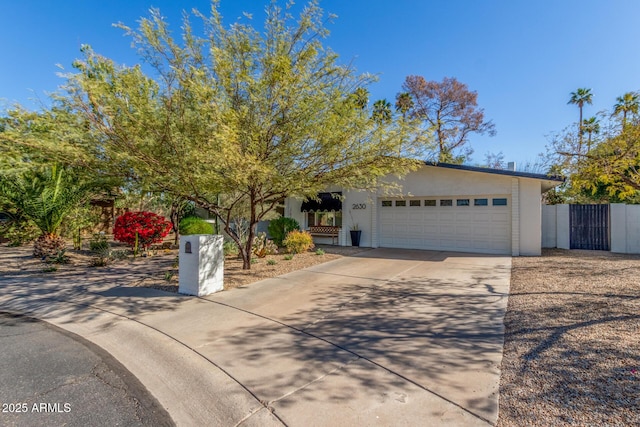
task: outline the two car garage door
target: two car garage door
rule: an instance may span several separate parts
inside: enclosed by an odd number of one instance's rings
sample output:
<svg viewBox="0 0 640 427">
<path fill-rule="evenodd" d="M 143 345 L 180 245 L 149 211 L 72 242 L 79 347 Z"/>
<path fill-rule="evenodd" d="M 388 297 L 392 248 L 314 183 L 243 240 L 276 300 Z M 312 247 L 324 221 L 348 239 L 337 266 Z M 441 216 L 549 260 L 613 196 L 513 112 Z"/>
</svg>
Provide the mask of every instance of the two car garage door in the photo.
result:
<svg viewBox="0 0 640 427">
<path fill-rule="evenodd" d="M 408 199 L 378 199 L 379 225 L 379 243 L 381 247 L 455 251 L 496 254 L 511 254 L 511 215 L 510 198 L 503 196 L 474 196 L 466 197 L 414 198 Z"/>
</svg>

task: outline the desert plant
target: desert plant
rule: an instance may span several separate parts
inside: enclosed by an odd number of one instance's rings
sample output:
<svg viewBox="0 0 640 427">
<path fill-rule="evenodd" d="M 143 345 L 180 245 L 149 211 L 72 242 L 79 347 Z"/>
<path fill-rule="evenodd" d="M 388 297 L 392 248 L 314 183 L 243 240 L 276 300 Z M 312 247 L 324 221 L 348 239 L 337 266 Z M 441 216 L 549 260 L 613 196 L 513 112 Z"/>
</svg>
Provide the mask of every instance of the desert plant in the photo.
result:
<svg viewBox="0 0 640 427">
<path fill-rule="evenodd" d="M 293 254 L 288 254 L 284 256 L 284 260 L 288 261 L 293 259 Z"/>
<path fill-rule="evenodd" d="M 259 258 L 263 258 L 269 255 L 278 254 L 278 248 L 274 242 L 266 238 L 266 233 L 259 233 L 254 239 L 253 246 L 253 254 Z"/>
<path fill-rule="evenodd" d="M 10 216 L 9 220 L 0 222 L 0 237 L 9 241 L 9 246 L 20 246 L 26 243 L 32 242 L 39 236 L 40 232 L 33 222 L 26 218 Z"/>
<path fill-rule="evenodd" d="M 213 225 L 202 219 L 198 217 L 194 216 L 190 216 L 182 219 L 179 225 L 179 231 L 180 235 L 208 234 L 213 234 L 214 230 Z"/>
<path fill-rule="evenodd" d="M 319 248 L 315 251 L 315 254 L 321 256 L 319 255 L 324 255 L 325 253 L 325 251 L 323 249 Z"/>
<path fill-rule="evenodd" d="M 109 244 L 106 237 L 104 233 L 94 233 L 89 243 L 89 247 L 91 251 L 96 252 L 107 250 L 109 248 Z"/>
<path fill-rule="evenodd" d="M 268 265 L 272 266 L 277 264 L 276 260 L 274 259 L 270 259 L 267 261 L 267 265 Z"/>
<path fill-rule="evenodd" d="M 0 191 L 3 201 L 14 209 L 19 215 L 32 221 L 39 229 L 41 234 L 34 244 L 34 256 L 39 257 L 54 256 L 67 245 L 60 237 L 59 233 L 63 222 L 74 209 L 85 202 L 95 186 L 90 183 L 82 182 L 72 170 L 54 165 L 48 167 L 29 171 L 17 176 L 0 176 Z"/>
<path fill-rule="evenodd" d="M 284 245 L 290 253 L 296 254 L 305 252 L 314 247 L 312 236 L 308 232 L 295 230 L 290 232 L 289 232 L 283 242 Z"/>
<path fill-rule="evenodd" d="M 70 258 L 65 253 L 65 249 L 62 249 L 62 250 L 58 252 L 53 256 L 47 257 L 46 260 L 47 263 L 58 264 L 67 264 L 70 262 Z"/>
<path fill-rule="evenodd" d="M 113 232 L 115 240 L 123 242 L 129 245 L 134 251 L 134 255 L 137 251 L 138 247 L 142 247 L 143 249 L 147 250 L 151 244 L 161 242 L 171 230 L 171 223 L 163 217 L 150 212 L 127 212 L 116 219 Z"/>
<path fill-rule="evenodd" d="M 238 255 L 239 251 L 239 250 L 236 243 L 232 241 L 225 241 L 223 244 L 223 250 L 224 256 Z"/>
<path fill-rule="evenodd" d="M 66 243 L 64 239 L 57 235 L 46 234 L 42 234 L 34 243 L 34 247 L 33 254 L 36 257 L 45 259 L 51 257 L 55 257 L 59 252 L 64 251 L 66 247 Z"/>
<path fill-rule="evenodd" d="M 295 219 L 287 217 L 280 217 L 273 220 L 269 223 L 268 230 L 269 234 L 275 243 L 275 244 L 279 246 L 283 246 L 283 242 L 288 233 L 292 231 L 300 229 L 299 224 Z"/>
</svg>

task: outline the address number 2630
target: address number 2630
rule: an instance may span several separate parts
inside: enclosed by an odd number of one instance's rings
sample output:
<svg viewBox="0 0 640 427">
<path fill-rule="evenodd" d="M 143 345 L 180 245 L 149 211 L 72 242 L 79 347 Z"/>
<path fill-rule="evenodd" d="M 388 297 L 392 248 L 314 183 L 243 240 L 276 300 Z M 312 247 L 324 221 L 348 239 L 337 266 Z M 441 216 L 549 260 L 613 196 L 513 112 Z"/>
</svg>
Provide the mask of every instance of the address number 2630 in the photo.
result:
<svg viewBox="0 0 640 427">
<path fill-rule="evenodd" d="M 362 203 L 363 204 L 352 204 L 352 209 L 355 210 L 362 209 L 366 209 L 366 204 Z"/>
</svg>

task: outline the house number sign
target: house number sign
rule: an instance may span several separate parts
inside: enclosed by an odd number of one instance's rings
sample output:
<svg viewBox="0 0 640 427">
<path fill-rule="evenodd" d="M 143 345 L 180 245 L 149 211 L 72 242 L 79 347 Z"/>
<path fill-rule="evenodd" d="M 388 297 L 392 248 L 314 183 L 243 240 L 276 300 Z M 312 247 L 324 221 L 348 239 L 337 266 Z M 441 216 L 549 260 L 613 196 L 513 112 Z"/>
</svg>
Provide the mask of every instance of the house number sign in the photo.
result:
<svg viewBox="0 0 640 427">
<path fill-rule="evenodd" d="M 360 204 L 352 204 L 352 209 L 355 210 L 366 209 L 366 204 L 362 203 Z"/>
</svg>

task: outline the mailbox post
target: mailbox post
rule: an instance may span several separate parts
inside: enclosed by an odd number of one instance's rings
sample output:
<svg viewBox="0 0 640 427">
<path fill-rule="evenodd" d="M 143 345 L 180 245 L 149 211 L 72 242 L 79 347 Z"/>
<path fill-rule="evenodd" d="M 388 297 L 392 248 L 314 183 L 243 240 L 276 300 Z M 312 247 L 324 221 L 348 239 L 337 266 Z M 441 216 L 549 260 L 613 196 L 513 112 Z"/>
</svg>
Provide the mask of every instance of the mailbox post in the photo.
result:
<svg viewBox="0 0 640 427">
<path fill-rule="evenodd" d="M 224 263 L 223 240 L 223 235 L 189 235 L 180 237 L 179 270 L 179 293 L 184 294 L 202 296 L 223 290 L 223 267 Z"/>
</svg>

